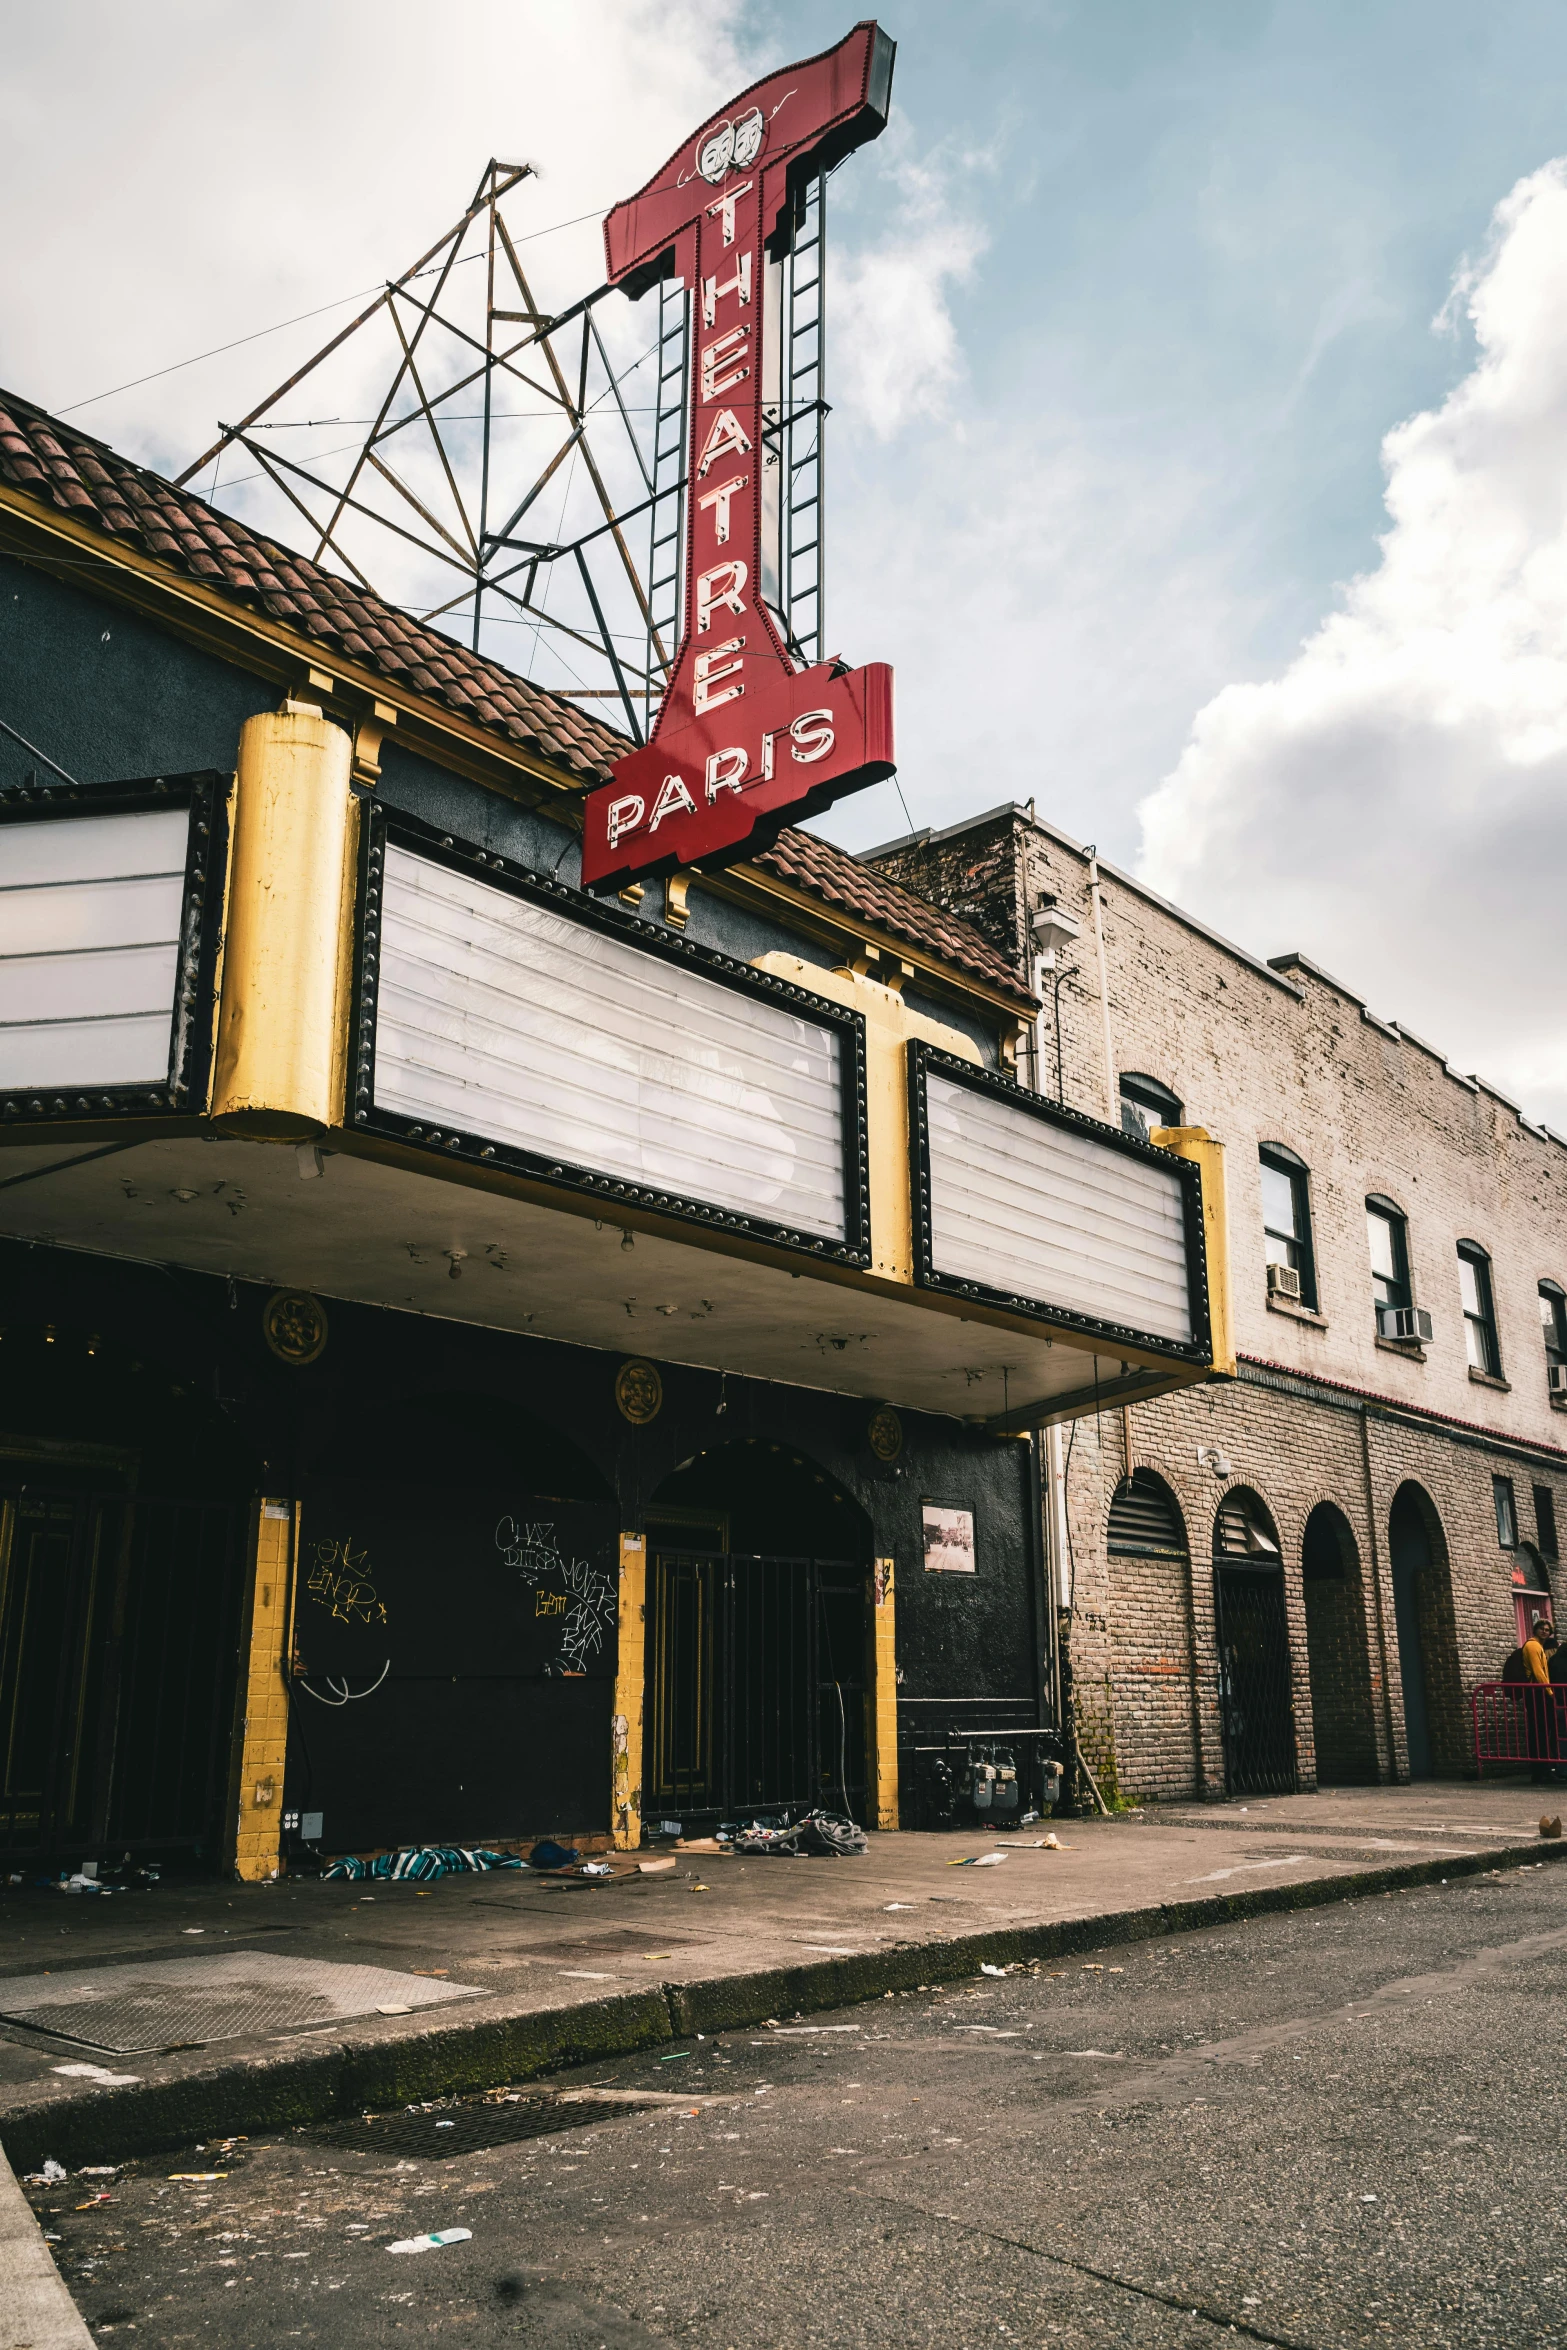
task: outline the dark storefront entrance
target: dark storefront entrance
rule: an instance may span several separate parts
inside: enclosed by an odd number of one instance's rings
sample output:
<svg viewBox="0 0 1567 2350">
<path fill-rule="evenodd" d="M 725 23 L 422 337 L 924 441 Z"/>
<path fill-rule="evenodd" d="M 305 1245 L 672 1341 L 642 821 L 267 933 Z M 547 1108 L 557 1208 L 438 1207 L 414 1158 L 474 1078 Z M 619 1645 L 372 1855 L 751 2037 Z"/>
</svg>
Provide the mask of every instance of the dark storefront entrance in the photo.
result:
<svg viewBox="0 0 1567 2350">
<path fill-rule="evenodd" d="M 1226 1764 L 1226 1783 L 1229 1794 L 1294 1793 L 1297 1770 L 1291 1661 L 1281 1553 L 1274 1525 L 1259 1497 L 1243 1488 L 1228 1494 L 1215 1526 L 1215 1609 L 1219 1662 L 1219 1692 Z"/>
<path fill-rule="evenodd" d="M 51 1862 L 102 1850 L 206 1859 L 216 1850 L 231 1725 L 238 1618 L 237 1513 L 221 1504 L 63 1491 L 28 1484 L 0 1492 L 0 1727 L 5 1769 L 0 1795 L 0 1848 L 10 1857 Z"/>
<path fill-rule="evenodd" d="M 697 1552 L 658 1547 L 655 1537 L 649 1588 L 649 1669 L 645 1815 L 707 1813 L 729 1818 L 749 1809 L 821 1803 L 863 1820 L 865 1810 L 866 1576 L 853 1562 Z"/>
<path fill-rule="evenodd" d="M 9 1330 L 0 1358 L 0 1852 L 19 1865 L 63 1866 L 78 1856 L 124 1854 L 212 1866 L 221 1844 L 234 1718 L 250 1471 L 229 1421 L 206 1399 L 65 1320 Z"/>
<path fill-rule="evenodd" d="M 650 1516 L 644 1817 L 731 1818 L 746 1810 L 817 1804 L 867 1817 L 870 1536 L 864 1514 L 810 1461 L 778 1445 L 752 1439 L 717 1448 L 684 1465 L 664 1484 Z"/>
</svg>

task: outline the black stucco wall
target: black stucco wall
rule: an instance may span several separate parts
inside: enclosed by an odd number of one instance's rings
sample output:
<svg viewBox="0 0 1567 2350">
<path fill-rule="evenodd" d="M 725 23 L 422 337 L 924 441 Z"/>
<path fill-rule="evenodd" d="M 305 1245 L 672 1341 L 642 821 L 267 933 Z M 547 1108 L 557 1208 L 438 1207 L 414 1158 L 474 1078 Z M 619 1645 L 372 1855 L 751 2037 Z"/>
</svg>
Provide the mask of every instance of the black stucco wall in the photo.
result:
<svg viewBox="0 0 1567 2350">
<path fill-rule="evenodd" d="M 663 1365 L 664 1406 L 650 1426 L 635 1429 L 619 1414 L 612 1389 L 624 1356 L 329 1300 L 331 1341 L 316 1364 L 291 1370 L 271 1355 L 262 1336 L 262 1286 L 0 1241 L 7 1377 L 0 1392 L 0 1432 L 142 1442 L 162 1414 L 174 1413 L 185 1431 L 185 1473 L 246 1503 L 254 1491 L 298 1495 L 326 1482 L 383 1473 L 379 1429 L 418 1430 L 424 1399 L 483 1397 L 497 1427 L 515 1426 L 515 1451 L 502 1466 L 519 1479 L 537 1480 L 557 1430 L 577 1468 L 568 1490 L 613 1496 L 620 1526 L 632 1531 L 673 1473 L 716 1445 L 779 1447 L 812 1463 L 866 1514 L 872 1553 L 897 1559 L 900 1734 L 911 1741 L 959 1720 L 1018 1726 L 1035 1718 L 1036 1556 L 1031 1540 L 1027 1446 L 989 1439 L 948 1418 L 905 1413 L 902 1458 L 882 1464 L 868 1446 L 869 1405 L 860 1399 Z M 921 1506 L 925 1499 L 974 1510 L 978 1571 L 972 1578 L 923 1572 Z M 53 1407 L 27 1374 L 28 1360 L 44 1361 L 43 1330 L 52 1364 L 77 1360 L 94 1337 L 95 1418 L 44 1427 Z M 479 1457 L 450 1450 L 451 1409 L 434 1401 L 427 1413 L 435 1477 L 448 1459 L 455 1505 L 487 1473 Z M 598 1801 L 584 1818 L 553 1811 L 527 1827 L 601 1825 Z M 159 1484 L 183 1473 L 177 1453 L 158 1462 Z M 599 1689 L 581 1684 L 584 1705 L 602 1711 Z"/>
<path fill-rule="evenodd" d="M 232 771 L 244 718 L 276 704 L 276 691 L 266 682 L 197 651 L 137 616 L 9 558 L 0 557 L 0 716 L 79 781 L 94 782 L 209 769 Z M 34 761 L 16 745 L 0 735 L 0 786 L 19 784 Z"/>
</svg>

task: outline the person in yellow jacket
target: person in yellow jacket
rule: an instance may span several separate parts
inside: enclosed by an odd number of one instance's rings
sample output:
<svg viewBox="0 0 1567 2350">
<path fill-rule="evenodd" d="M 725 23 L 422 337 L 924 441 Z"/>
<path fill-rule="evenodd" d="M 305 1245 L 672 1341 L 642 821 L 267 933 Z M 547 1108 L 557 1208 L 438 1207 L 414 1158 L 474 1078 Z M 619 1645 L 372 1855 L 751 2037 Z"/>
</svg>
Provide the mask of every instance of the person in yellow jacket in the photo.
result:
<svg viewBox="0 0 1567 2350">
<path fill-rule="evenodd" d="M 1557 1636 L 1550 1619 L 1535 1615 L 1529 1639 L 1523 1644 L 1522 1657 L 1528 1678 L 1527 1685 L 1531 1782 L 1536 1784 L 1549 1782 L 1555 1776 L 1559 1749 L 1557 1734 L 1556 1703 L 1550 1667 L 1551 1654 L 1558 1646 Z"/>
</svg>

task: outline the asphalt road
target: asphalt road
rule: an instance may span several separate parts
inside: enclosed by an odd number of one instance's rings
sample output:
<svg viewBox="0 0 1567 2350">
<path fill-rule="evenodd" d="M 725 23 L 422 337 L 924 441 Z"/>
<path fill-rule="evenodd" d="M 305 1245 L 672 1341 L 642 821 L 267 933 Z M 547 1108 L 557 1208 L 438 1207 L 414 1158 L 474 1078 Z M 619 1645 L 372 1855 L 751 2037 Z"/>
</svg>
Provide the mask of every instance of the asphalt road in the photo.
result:
<svg viewBox="0 0 1567 2350">
<path fill-rule="evenodd" d="M 613 2350 L 675 2342 L 712 2350 L 791 2350 L 794 2344 L 975 2350 L 981 2345 L 1202 2345 L 1219 2337 L 1301 2345 L 1567 2345 L 1567 2265 L 1559 2197 L 1567 2135 L 1558 2083 L 1567 1970 L 1567 1871 L 1529 1868 L 1098 1953 L 1098 1963 L 1071 1962 L 690 2044 L 690 2053 L 595 2066 L 551 2086 L 661 2092 L 667 2105 L 452 2102 L 416 2115 L 175 2155 L 33 2194 L 70 2287 L 99 2339 L 126 2332 L 163 2345 L 385 2344 L 403 2339 Z M 394 2255 L 393 2242 L 448 2227 L 472 2233 L 439 2249 Z M 472 2151 L 476 2140 L 543 2122 L 546 2133 Z"/>
</svg>

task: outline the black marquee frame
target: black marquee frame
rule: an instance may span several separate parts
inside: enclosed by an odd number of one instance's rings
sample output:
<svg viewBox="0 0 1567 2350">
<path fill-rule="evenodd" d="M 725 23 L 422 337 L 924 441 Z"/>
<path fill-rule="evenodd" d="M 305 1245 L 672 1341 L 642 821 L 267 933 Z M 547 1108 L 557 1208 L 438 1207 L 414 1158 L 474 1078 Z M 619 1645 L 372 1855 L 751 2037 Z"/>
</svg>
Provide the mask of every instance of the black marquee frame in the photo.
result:
<svg viewBox="0 0 1567 2350">
<path fill-rule="evenodd" d="M 348 1126 L 359 1133 L 504 1172 L 608 1208 L 629 1208 L 862 1269 L 871 1264 L 864 1021 L 861 1015 L 712 949 L 686 940 L 621 908 L 401 813 L 362 801 L 349 1062 Z M 676 963 L 740 994 L 798 1011 L 839 1035 L 845 1224 L 841 1243 L 698 1199 L 536 1154 L 478 1133 L 439 1127 L 376 1106 L 374 1088 L 383 880 L 387 844 L 395 845 L 525 902 L 543 907 L 659 960 Z"/>
<path fill-rule="evenodd" d="M 94 784 L 34 784 L 0 793 L 0 855 L 7 825 L 157 811 L 184 804 L 189 811 L 175 998 L 171 1015 L 169 1068 L 166 1079 L 130 1085 L 61 1088 L 35 1087 L 0 1090 L 0 1118 L 9 1132 L 48 1130 L 59 1125 L 189 1118 L 205 1111 L 215 1038 L 218 972 L 227 874 L 229 776 L 205 769 L 180 775 Z"/>
<path fill-rule="evenodd" d="M 915 1272 L 917 1286 L 972 1300 L 1123 1348 L 1176 1361 L 1205 1364 L 1212 1360 L 1210 1307 L 1199 1166 L 1019 1086 L 1013 1080 L 977 1067 L 916 1039 L 907 1047 Z M 925 1079 L 932 1072 L 984 1096 L 1003 1100 L 1010 1109 L 1050 1126 L 1079 1135 L 1174 1176 L 1181 1185 L 1193 1337 L 1182 1343 L 1080 1313 L 999 1287 L 964 1282 L 940 1272 L 934 1263 L 929 1118 Z"/>
</svg>

